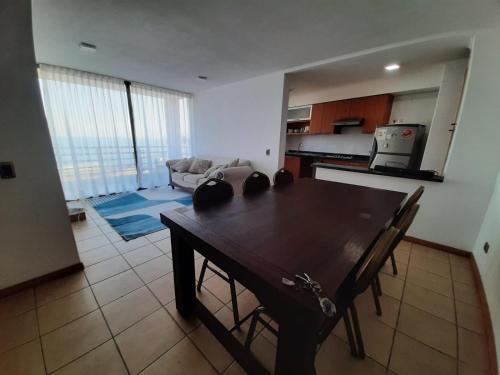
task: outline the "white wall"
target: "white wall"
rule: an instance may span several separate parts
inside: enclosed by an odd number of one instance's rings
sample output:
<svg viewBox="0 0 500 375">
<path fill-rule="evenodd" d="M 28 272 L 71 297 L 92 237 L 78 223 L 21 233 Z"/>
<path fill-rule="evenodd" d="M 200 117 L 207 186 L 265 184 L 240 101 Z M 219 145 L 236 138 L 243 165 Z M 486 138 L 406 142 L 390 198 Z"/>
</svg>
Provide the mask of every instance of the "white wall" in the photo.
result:
<svg viewBox="0 0 500 375">
<path fill-rule="evenodd" d="M 315 90 L 301 90 L 295 89 L 290 92 L 289 103 L 290 107 L 345 99 L 380 94 L 405 92 L 417 90 L 426 90 L 439 88 L 443 76 L 444 64 L 436 64 L 427 67 L 415 72 L 407 73 L 400 72 L 383 78 L 359 82 L 347 85 L 326 88 Z"/>
<path fill-rule="evenodd" d="M 17 176 L 14 180 L 0 179 L 0 289 L 79 263 L 79 259 L 69 221 L 41 101 L 37 80 L 33 46 L 30 5 L 30 0 L 4 0 L 0 14 L 0 43 L 5 51 L 0 54 L 0 139 L 0 161 L 14 161 Z"/>
<path fill-rule="evenodd" d="M 233 156 L 251 160 L 254 168 L 272 176 L 279 168 L 282 163 L 283 156 L 280 149 L 285 130 L 282 123 L 282 115 L 284 100 L 284 73 L 272 74 L 230 84 L 194 94 L 195 154 L 211 154 L 223 156 Z M 266 149 L 270 149 L 270 156 L 266 155 Z"/>
<path fill-rule="evenodd" d="M 342 134 L 322 135 L 295 135 L 287 137 L 286 150 L 298 150 L 300 145 L 300 150 L 323 152 L 351 154 L 364 155 L 370 155 L 373 143 L 373 134 L 362 134 L 360 128 L 355 129 L 346 130 Z"/>
<path fill-rule="evenodd" d="M 424 184 L 426 190 L 421 201 L 421 208 L 409 234 L 420 238 L 469 251 L 473 249 L 494 188 L 500 165 L 498 143 L 500 139 L 500 127 L 497 122 L 500 117 L 500 107 L 497 102 L 500 83 L 500 46 L 497 42 L 500 35 L 500 30 L 479 33 L 474 40 L 463 100 L 457 123 L 456 133 L 450 153 L 443 183 L 435 183 L 397 178 L 375 176 L 351 172 L 323 171 L 318 172 L 319 178 L 337 181 L 347 181 L 351 183 L 409 192 L 413 191 L 419 184 Z"/>
<path fill-rule="evenodd" d="M 422 159 L 421 169 L 435 170 L 442 174 L 447 157 L 451 136 L 449 131 L 452 127 L 451 124 L 456 122 L 458 112 L 463 90 L 468 63 L 467 59 L 458 60 L 449 62 L 445 65 L 443 78 L 435 107 L 434 115 L 429 133 L 425 152 Z"/>
<path fill-rule="evenodd" d="M 389 123 L 395 123 L 393 122 L 420 124 L 426 125 L 426 132 L 429 132 L 433 117 L 438 95 L 438 91 L 430 91 L 426 92 L 414 93 L 396 95 L 394 98 Z"/>
<path fill-rule="evenodd" d="M 496 181 L 496 186 L 492 196 L 473 251 L 479 270 L 482 276 L 482 280 L 489 306 L 490 313 L 492 320 L 495 339 L 498 350 L 500 343 L 500 230 L 500 173 Z M 484 252 L 483 247 L 485 242 L 488 242 L 490 246 L 488 253 Z M 498 361 L 500 361 L 500 355 L 498 355 Z"/>
</svg>

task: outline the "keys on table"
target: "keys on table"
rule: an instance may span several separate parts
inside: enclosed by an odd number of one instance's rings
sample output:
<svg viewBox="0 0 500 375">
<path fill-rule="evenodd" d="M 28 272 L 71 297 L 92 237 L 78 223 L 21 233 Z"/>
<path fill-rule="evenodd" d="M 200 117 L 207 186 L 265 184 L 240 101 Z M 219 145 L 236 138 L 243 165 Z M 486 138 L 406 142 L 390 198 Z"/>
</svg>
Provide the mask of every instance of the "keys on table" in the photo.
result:
<svg viewBox="0 0 500 375">
<path fill-rule="evenodd" d="M 320 284 L 316 281 L 311 278 L 306 272 L 302 275 L 295 275 L 296 278 L 302 281 L 303 285 L 303 288 L 312 291 L 316 298 L 324 314 L 328 317 L 333 317 L 336 312 L 336 308 L 334 303 L 330 299 L 321 296 L 322 289 Z"/>
</svg>

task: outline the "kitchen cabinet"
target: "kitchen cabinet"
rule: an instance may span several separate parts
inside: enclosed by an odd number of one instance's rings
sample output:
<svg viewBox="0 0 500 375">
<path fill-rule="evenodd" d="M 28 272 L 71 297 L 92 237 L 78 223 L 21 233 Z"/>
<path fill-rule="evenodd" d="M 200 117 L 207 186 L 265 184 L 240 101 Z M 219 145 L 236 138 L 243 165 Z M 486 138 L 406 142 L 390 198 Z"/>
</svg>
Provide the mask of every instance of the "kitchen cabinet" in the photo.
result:
<svg viewBox="0 0 500 375">
<path fill-rule="evenodd" d="M 300 178 L 301 157 L 297 156 L 285 156 L 285 160 L 284 167 L 286 169 L 292 173 L 294 177 L 294 179 L 296 179 Z"/>
<path fill-rule="evenodd" d="M 321 129 L 323 134 L 329 134 L 333 133 L 334 127 L 332 124 L 335 121 L 345 118 L 349 117 L 350 112 L 351 100 L 342 100 L 338 101 L 324 103 L 324 110 Z"/>
<path fill-rule="evenodd" d="M 321 103 L 317 104 L 314 104 L 312 107 L 311 117 L 310 124 L 310 131 L 309 129 L 310 134 L 322 134 L 322 121 L 324 113 L 325 103 Z"/>
<path fill-rule="evenodd" d="M 378 95 L 367 97 L 365 98 L 364 115 L 365 120 L 362 128 L 363 133 L 374 133 L 376 126 L 386 124 L 389 122 L 392 106 L 393 99 L 393 95 L 387 94 Z"/>
</svg>

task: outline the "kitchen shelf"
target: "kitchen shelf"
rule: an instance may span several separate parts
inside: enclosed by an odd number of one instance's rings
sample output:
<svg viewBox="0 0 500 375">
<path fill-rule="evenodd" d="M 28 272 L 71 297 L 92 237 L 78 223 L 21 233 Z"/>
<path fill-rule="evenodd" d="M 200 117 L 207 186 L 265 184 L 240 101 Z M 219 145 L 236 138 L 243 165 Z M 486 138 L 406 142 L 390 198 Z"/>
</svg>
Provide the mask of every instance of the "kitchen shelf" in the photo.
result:
<svg viewBox="0 0 500 375">
<path fill-rule="evenodd" d="M 305 132 L 301 133 L 287 133 L 287 135 L 309 135 L 312 133 L 308 132 Z"/>
</svg>

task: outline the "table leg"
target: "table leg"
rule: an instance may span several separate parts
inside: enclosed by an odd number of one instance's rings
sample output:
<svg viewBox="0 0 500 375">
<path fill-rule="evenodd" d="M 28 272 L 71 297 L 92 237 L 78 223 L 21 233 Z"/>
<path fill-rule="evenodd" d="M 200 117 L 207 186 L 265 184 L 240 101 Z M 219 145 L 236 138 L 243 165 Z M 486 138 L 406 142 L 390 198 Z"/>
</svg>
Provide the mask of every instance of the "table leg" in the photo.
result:
<svg viewBox="0 0 500 375">
<path fill-rule="evenodd" d="M 176 307 L 182 316 L 188 317 L 192 315 L 194 311 L 196 298 L 195 283 L 194 250 L 188 245 L 184 239 L 172 230 L 171 231 L 171 239 L 174 277 L 175 291 Z"/>
<path fill-rule="evenodd" d="M 275 375 L 291 375 L 295 374 L 299 375 L 316 375 L 315 366 L 316 347 L 318 339 L 317 331 L 315 327 L 304 324 L 301 322 L 296 321 L 294 322 L 279 322 L 279 328 L 278 345 L 275 370 Z"/>
</svg>

